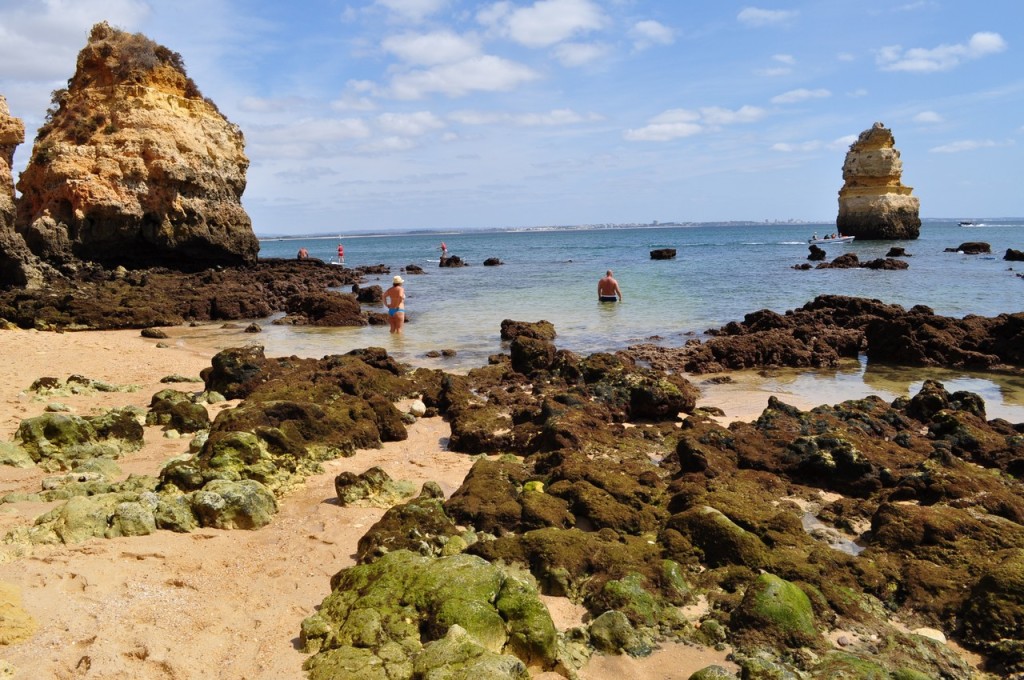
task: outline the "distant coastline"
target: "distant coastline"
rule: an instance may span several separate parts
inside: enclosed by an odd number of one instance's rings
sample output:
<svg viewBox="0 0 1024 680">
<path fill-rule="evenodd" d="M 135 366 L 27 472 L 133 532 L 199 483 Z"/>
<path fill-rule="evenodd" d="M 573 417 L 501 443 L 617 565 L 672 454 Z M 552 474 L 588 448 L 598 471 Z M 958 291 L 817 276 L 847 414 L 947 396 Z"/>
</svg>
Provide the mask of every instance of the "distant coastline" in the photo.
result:
<svg viewBox="0 0 1024 680">
<path fill-rule="evenodd" d="M 509 227 L 415 229 L 388 231 L 354 231 L 343 233 L 314 233 L 297 235 L 273 234 L 257 234 L 258 241 L 336 240 L 340 239 L 375 238 L 409 235 L 438 235 L 476 233 L 506 233 L 560 231 L 591 231 L 621 229 L 650 229 L 700 227 L 746 227 L 790 225 L 825 225 L 834 223 L 834 219 L 814 221 L 791 219 L 754 221 L 750 220 L 699 222 L 681 222 L 621 223 Z M 922 223 L 949 222 L 956 222 L 965 218 L 959 217 L 931 217 L 922 219 Z M 1022 217 L 996 217 L 991 218 L 976 218 L 989 223 L 1009 220 L 1024 221 Z"/>
</svg>

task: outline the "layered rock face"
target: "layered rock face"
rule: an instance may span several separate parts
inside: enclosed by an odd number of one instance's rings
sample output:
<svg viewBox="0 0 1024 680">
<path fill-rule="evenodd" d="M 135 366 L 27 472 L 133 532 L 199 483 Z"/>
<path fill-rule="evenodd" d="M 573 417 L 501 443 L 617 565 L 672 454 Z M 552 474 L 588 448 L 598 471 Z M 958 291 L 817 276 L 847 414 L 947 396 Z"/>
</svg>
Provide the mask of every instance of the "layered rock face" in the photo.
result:
<svg viewBox="0 0 1024 680">
<path fill-rule="evenodd" d="M 855 236 L 860 239 L 916 239 L 919 235 L 921 221 L 919 215 L 920 203 L 917 197 L 911 196 L 912 188 L 901 183 L 902 165 L 899 151 L 895 148 L 892 131 L 877 121 L 873 127 L 861 133 L 847 154 L 843 168 L 844 185 L 839 193 L 839 210 L 836 224 L 839 233 Z"/>
<path fill-rule="evenodd" d="M 260 248 L 240 199 L 246 185 L 247 160 L 242 132 L 202 96 L 195 84 L 184 72 L 181 56 L 139 34 L 128 34 L 101 23 L 94 26 L 67 89 L 56 91 L 47 119 L 37 136 L 32 157 L 17 186 L 23 196 L 18 200 L 16 226 L 33 252 L 56 265 L 69 265 L 82 258 L 108 266 L 164 266 L 194 271 L 216 265 L 253 264 Z"/>
<path fill-rule="evenodd" d="M 0 286 L 21 286 L 36 287 L 41 282 L 37 259 L 32 255 L 20 234 L 14 228 L 16 209 L 12 169 L 13 157 L 16 147 L 24 141 L 24 126 L 21 120 L 11 116 L 5 98 L 0 94 Z"/>
</svg>

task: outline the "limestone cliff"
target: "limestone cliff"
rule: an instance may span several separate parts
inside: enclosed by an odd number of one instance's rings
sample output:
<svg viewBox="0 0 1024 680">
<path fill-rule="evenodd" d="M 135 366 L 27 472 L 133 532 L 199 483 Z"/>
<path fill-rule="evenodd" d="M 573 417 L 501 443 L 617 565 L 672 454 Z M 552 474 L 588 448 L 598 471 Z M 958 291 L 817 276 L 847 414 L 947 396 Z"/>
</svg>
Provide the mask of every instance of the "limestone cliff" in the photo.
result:
<svg viewBox="0 0 1024 680">
<path fill-rule="evenodd" d="M 911 195 L 912 188 L 901 183 L 902 165 L 899 151 L 895 148 L 892 131 L 877 121 L 873 127 L 861 133 L 848 151 L 843 168 L 844 185 L 839 193 L 838 231 L 845 235 L 853 235 L 860 239 L 917 239 L 920 230 L 919 199 Z"/>
<path fill-rule="evenodd" d="M 16 147 L 24 141 L 24 126 L 21 120 L 11 116 L 5 98 L 0 94 L 0 286 L 14 285 L 23 286 L 38 283 L 35 269 L 32 265 L 35 259 L 14 227 L 15 213 L 15 197 L 12 170 L 13 157 Z"/>
<path fill-rule="evenodd" d="M 22 194 L 17 203 L 16 227 L 34 253 L 50 262 L 67 267 L 80 258 L 110 266 L 164 266 L 191 271 L 211 266 L 250 264 L 257 259 L 258 243 L 240 199 L 245 187 L 248 164 L 241 129 L 227 121 L 212 102 L 206 100 L 184 70 L 181 56 L 139 34 L 130 34 L 101 23 L 94 26 L 66 89 L 54 91 L 53 104 L 36 138 L 32 158 L 16 186 Z"/>
</svg>

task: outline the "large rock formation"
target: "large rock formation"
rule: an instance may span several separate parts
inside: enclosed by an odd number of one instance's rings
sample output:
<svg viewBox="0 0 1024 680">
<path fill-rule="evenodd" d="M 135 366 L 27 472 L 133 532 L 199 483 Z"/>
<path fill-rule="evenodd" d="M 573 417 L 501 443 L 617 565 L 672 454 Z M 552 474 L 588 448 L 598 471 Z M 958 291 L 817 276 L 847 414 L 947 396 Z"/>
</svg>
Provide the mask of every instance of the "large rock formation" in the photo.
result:
<svg viewBox="0 0 1024 680">
<path fill-rule="evenodd" d="M 912 188 L 901 183 L 902 165 L 899 151 L 895 149 L 892 131 L 877 121 L 871 128 L 861 133 L 848 152 L 843 167 L 844 185 L 839 193 L 838 232 L 862 239 L 917 239 L 920 230 L 919 199 L 911 196 Z"/>
<path fill-rule="evenodd" d="M 13 178 L 11 169 L 15 148 L 24 141 L 24 126 L 21 120 L 11 116 L 5 98 L 0 94 L 0 286 L 9 285 L 24 286 L 34 282 L 33 270 L 29 265 L 33 258 L 23 239 L 14 229 L 15 213 L 15 199 Z"/>
<path fill-rule="evenodd" d="M 181 56 L 139 34 L 128 34 L 101 23 L 94 26 L 67 89 L 55 90 L 51 109 L 36 138 L 31 161 L 18 182 L 17 228 L 34 254 L 58 265 L 69 265 L 82 258 L 108 266 L 163 266 L 192 270 L 218 265 L 238 265 L 256 262 L 259 246 L 241 202 L 248 162 L 240 129 L 225 119 L 213 103 L 205 99 L 185 72 Z"/>
</svg>

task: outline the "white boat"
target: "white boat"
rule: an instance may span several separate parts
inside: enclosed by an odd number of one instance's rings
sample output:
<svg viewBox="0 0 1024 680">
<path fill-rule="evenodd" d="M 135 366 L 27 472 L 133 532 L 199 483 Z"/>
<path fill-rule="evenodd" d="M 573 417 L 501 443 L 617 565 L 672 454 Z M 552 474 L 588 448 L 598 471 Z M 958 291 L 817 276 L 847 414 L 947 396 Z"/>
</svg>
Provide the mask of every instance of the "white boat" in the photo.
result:
<svg viewBox="0 0 1024 680">
<path fill-rule="evenodd" d="M 965 221 L 960 221 L 959 224 L 960 227 L 969 227 L 984 226 L 983 224 L 972 222 L 974 221 L 967 220 Z"/>
<path fill-rule="evenodd" d="M 813 245 L 843 243 L 849 243 L 855 240 L 855 236 L 837 236 L 833 238 L 813 238 L 808 239 L 808 243 Z"/>
</svg>

